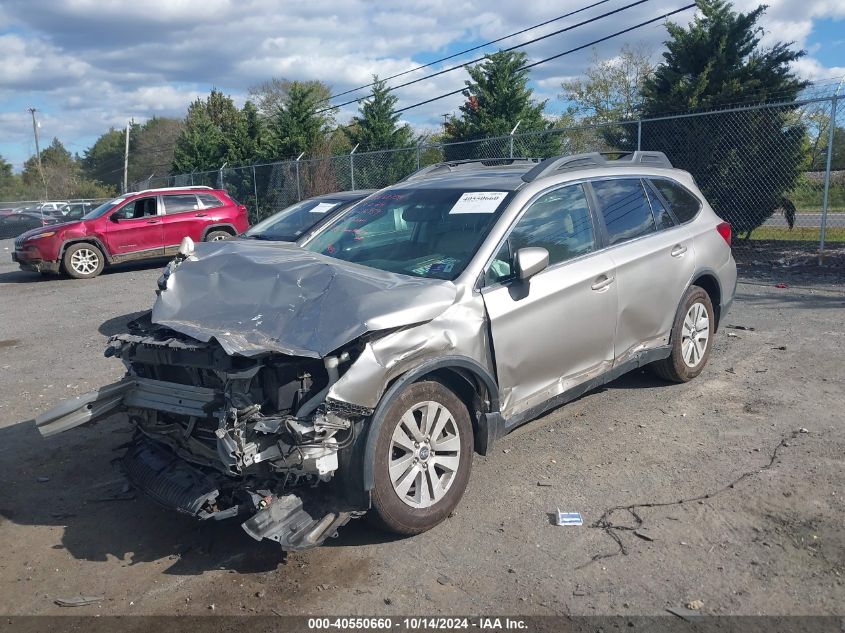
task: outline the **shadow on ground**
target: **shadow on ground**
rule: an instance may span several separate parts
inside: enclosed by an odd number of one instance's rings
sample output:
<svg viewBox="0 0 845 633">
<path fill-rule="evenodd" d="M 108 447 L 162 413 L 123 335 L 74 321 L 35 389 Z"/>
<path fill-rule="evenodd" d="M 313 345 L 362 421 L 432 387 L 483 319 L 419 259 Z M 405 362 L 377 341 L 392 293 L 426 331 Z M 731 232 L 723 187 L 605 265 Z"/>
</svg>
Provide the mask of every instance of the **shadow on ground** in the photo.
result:
<svg viewBox="0 0 845 633">
<path fill-rule="evenodd" d="M 9 283 L 18 283 L 22 284 L 51 282 L 74 283 L 96 283 L 97 278 L 80 280 L 74 279 L 64 274 L 42 274 L 35 272 L 23 270 L 15 270 L 7 272 L 0 273 L 0 284 Z M 100 276 L 118 275 L 141 270 L 149 270 L 163 267 L 170 259 L 153 259 L 141 261 L 124 263 L 106 267 Z"/>
</svg>

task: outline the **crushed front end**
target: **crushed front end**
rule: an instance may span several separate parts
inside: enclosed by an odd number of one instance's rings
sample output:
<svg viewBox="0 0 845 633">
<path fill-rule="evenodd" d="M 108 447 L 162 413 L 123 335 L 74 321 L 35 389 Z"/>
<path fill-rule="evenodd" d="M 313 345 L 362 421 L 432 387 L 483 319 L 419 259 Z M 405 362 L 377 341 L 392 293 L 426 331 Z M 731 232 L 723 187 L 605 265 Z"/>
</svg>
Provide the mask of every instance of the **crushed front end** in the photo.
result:
<svg viewBox="0 0 845 633">
<path fill-rule="evenodd" d="M 111 337 L 105 355 L 122 359 L 128 371 L 124 380 L 73 399 L 35 418 L 42 435 L 48 436 L 123 411 L 134 428 L 134 435 L 120 464 L 130 482 L 160 504 L 203 520 L 242 517 L 244 530 L 255 539 L 274 539 L 287 551 L 316 547 L 351 519 L 366 512 L 369 500 L 357 484 L 355 445 L 371 410 L 326 398 L 330 388 L 360 351 L 361 339 L 335 354 L 316 359 L 271 353 L 249 356 L 228 355 L 216 341 L 202 342 L 168 328 L 152 324 L 148 315 L 132 323 L 128 333 Z"/>
</svg>

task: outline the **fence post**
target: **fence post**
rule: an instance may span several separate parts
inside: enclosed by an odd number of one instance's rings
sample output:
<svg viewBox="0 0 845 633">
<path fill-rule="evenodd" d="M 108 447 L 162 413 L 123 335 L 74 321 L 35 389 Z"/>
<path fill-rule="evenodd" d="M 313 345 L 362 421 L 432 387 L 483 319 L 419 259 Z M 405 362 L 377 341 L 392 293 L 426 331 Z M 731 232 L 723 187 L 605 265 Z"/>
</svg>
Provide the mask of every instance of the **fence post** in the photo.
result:
<svg viewBox="0 0 845 633">
<path fill-rule="evenodd" d="M 640 118 L 637 122 L 637 150 L 640 151 L 641 149 L 642 123 L 642 121 Z"/>
<path fill-rule="evenodd" d="M 299 162 L 305 152 L 302 152 L 295 160 L 295 168 L 297 187 L 297 200 L 301 202 L 302 196 L 301 192 L 300 177 Z"/>
<path fill-rule="evenodd" d="M 260 214 L 259 210 L 259 206 L 257 190 L 257 183 L 256 170 L 255 165 L 252 165 L 253 182 L 254 188 L 255 210 L 255 217 L 257 222 Z"/>
<path fill-rule="evenodd" d="M 355 185 L 354 168 L 354 155 L 360 144 L 359 142 L 352 150 L 349 155 L 350 157 L 350 163 L 351 185 L 351 191 L 356 189 Z"/>
<path fill-rule="evenodd" d="M 223 170 L 226 166 L 229 163 L 225 162 L 224 162 L 219 169 L 218 176 L 218 187 L 219 189 L 223 189 Z"/>
<path fill-rule="evenodd" d="M 509 142 L 510 148 L 510 158 L 514 158 L 514 134 L 518 128 L 521 123 L 521 120 L 518 120 L 516 124 L 510 132 L 509 136 L 510 136 Z"/>
<path fill-rule="evenodd" d="M 416 150 L 416 168 L 417 172 L 420 168 L 421 156 L 421 144 L 423 143 L 419 142 L 421 143 L 417 143 Z"/>
<path fill-rule="evenodd" d="M 838 88 L 837 93 L 832 97 L 831 106 L 826 164 L 822 210 L 820 230 L 819 265 L 823 265 L 827 218 L 829 202 L 829 192 L 831 176 L 831 171 L 832 155 L 834 139 L 834 132 L 836 124 L 836 116 L 838 96 Z"/>
</svg>

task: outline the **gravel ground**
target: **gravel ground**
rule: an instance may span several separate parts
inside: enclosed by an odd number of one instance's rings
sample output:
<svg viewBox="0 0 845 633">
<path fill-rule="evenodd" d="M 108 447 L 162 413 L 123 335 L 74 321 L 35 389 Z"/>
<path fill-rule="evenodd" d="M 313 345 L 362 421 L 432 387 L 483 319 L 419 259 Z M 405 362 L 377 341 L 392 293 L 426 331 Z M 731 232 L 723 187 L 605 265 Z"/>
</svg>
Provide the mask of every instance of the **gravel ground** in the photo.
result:
<svg viewBox="0 0 845 633">
<path fill-rule="evenodd" d="M 475 457 L 470 485 L 454 516 L 430 532 L 399 540 L 355 521 L 324 547 L 284 558 L 272 544 L 252 542 L 236 523 L 198 524 L 123 491 L 123 482 L 110 463 L 129 434 L 118 420 L 43 440 L 34 429 L 32 417 L 62 399 L 120 378 L 123 365 L 101 355 L 107 337 L 152 303 L 160 266 L 133 266 L 110 272 L 87 282 L 19 272 L 9 259 L 11 240 L 0 241 L 0 509 L 0 614 L 17 614 L 353 614 L 659 614 L 698 599 L 707 614 L 843 614 L 845 559 L 845 428 L 842 417 L 845 294 L 841 275 L 817 275 L 811 269 L 755 274 L 739 285 L 737 302 L 724 323 L 753 329 L 721 329 L 706 372 L 687 385 L 667 385 L 643 371 L 632 373 L 504 437 L 490 457 Z M 556 509 L 582 512 L 584 527 L 556 527 L 550 518 Z M 65 610 L 53 600 L 82 595 L 104 597 L 94 605 Z"/>
</svg>

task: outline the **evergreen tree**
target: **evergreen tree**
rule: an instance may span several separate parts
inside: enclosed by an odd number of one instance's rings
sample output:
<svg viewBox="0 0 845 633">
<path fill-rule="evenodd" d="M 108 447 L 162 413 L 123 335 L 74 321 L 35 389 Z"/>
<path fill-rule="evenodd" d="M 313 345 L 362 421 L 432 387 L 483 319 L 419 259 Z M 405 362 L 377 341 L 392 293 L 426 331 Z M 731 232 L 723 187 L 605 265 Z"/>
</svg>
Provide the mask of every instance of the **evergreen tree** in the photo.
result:
<svg viewBox="0 0 845 633">
<path fill-rule="evenodd" d="M 448 119 L 444 136 L 444 142 L 459 142 L 508 135 L 514 126 L 520 121 L 519 133 L 547 130 L 553 126 L 543 116 L 546 101 L 533 100 L 533 90 L 528 87 L 529 70 L 521 68 L 526 65 L 527 57 L 525 53 L 513 51 L 500 51 L 486 57 L 484 61 L 467 69 L 470 76 L 463 94 L 467 100 L 460 108 L 461 116 Z M 501 156 L 509 154 L 507 139 L 499 142 L 462 145 L 444 148 L 447 160 L 466 158 Z M 556 144 L 547 134 L 520 139 L 515 155 L 550 155 L 556 153 Z"/>
<path fill-rule="evenodd" d="M 176 173 L 186 173 L 194 170 L 205 171 L 215 170 L 225 163 L 242 162 L 246 158 L 240 144 L 240 133 L 243 123 L 243 115 L 235 105 L 232 99 L 217 89 L 213 89 L 205 100 L 197 99 L 189 107 L 184 126 L 174 148 L 173 169 Z"/>
<path fill-rule="evenodd" d="M 415 168 L 416 155 L 413 150 L 392 152 L 388 154 L 366 155 L 366 152 L 391 149 L 411 148 L 415 146 L 412 130 L 409 125 L 399 125 L 400 115 L 394 111 L 398 99 L 387 87 L 385 82 L 373 76 L 374 83 L 371 96 L 359 104 L 359 115 L 354 117 L 349 127 L 345 128 L 345 132 L 351 146 L 358 146 L 358 154 L 355 158 L 355 168 L 356 188 L 380 188 L 394 183 L 411 173 Z"/>
<path fill-rule="evenodd" d="M 718 113 L 700 117 L 672 119 L 643 124 L 642 149 L 664 151 L 676 167 L 690 171 L 717 213 L 730 222 L 736 233 L 745 233 L 747 237 L 779 207 L 789 208 L 783 195 L 792 189 L 799 175 L 805 143 L 805 128 L 794 115 L 795 107 L 787 106 L 760 110 Z M 769 101 L 786 102 L 794 100 L 806 85 L 792 73 L 790 65 L 805 53 L 790 49 L 791 43 L 778 43 L 769 48 L 760 47 L 761 29 L 757 24 L 765 11 L 764 5 L 748 13 L 735 12 L 730 3 L 723 0 L 699 0 L 699 13 L 687 28 L 671 23 L 667 25 L 669 35 L 664 60 L 644 83 L 642 109 L 645 117 L 706 108 L 715 108 L 744 101 L 765 102 Z"/>
<path fill-rule="evenodd" d="M 319 148 L 323 148 L 334 124 L 334 110 L 319 111 L 329 107 L 326 100 L 330 95 L 330 90 L 326 85 L 316 81 L 303 82 L 295 81 L 290 83 L 284 99 L 267 122 L 262 151 L 263 157 L 268 160 L 281 160 L 295 158 L 303 152 L 312 153 Z"/>
</svg>

